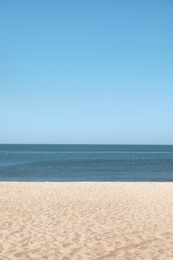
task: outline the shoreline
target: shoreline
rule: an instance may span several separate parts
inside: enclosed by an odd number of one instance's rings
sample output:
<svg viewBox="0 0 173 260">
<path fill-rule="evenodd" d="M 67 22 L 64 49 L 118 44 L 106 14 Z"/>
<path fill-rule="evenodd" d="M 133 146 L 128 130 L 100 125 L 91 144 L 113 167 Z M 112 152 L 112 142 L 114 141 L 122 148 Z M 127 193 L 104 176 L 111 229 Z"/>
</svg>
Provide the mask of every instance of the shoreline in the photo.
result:
<svg viewBox="0 0 173 260">
<path fill-rule="evenodd" d="M 159 260 L 173 259 L 173 182 L 0 182 L 0 259 L 48 259 L 52 260 L 61 259 L 113 259 L 155 259 Z"/>
</svg>

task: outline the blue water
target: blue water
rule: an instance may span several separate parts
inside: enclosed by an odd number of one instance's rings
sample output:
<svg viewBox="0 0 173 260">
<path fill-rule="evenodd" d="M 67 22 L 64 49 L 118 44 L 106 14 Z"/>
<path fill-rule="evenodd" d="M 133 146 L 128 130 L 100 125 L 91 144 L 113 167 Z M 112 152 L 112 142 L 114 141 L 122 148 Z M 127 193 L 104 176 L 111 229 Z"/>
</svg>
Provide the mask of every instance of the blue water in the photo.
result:
<svg viewBox="0 0 173 260">
<path fill-rule="evenodd" d="M 0 181 L 173 181 L 173 146 L 159 145 L 158 146 L 154 145 L 0 145 Z"/>
</svg>

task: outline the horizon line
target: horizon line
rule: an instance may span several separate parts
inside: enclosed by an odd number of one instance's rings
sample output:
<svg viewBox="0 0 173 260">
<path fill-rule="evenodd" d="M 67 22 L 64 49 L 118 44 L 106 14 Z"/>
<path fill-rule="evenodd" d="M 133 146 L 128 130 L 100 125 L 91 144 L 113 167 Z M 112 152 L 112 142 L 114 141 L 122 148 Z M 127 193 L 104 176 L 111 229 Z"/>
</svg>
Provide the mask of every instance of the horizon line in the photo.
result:
<svg viewBox="0 0 173 260">
<path fill-rule="evenodd" d="M 156 146 L 172 146 L 173 144 L 152 144 L 154 143 L 149 144 L 145 144 L 141 143 L 137 144 L 129 143 L 131 144 L 126 143 L 122 144 L 124 143 L 119 144 L 117 143 L 112 144 L 106 143 L 93 143 L 89 144 L 85 143 L 0 143 L 0 145 L 105 145 L 109 146 L 114 145 L 118 145 L 122 146 L 125 145 L 129 146 L 132 145 L 141 146 L 139 145 L 147 146 L 151 145 Z"/>
</svg>

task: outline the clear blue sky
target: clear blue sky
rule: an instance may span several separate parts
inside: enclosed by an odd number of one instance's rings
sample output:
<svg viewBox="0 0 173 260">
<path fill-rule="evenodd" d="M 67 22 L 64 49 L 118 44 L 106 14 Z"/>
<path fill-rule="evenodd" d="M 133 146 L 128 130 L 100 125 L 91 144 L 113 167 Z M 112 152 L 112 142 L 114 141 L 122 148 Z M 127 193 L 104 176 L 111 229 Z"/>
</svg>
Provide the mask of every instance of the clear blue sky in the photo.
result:
<svg viewBox="0 0 173 260">
<path fill-rule="evenodd" d="M 0 0 L 0 33 L 1 37 L 0 46 L 0 143 L 75 143 L 134 144 L 173 144 L 173 0 L 167 0 L 117 0 L 89 0 L 83 1 L 28 0 Z"/>
</svg>

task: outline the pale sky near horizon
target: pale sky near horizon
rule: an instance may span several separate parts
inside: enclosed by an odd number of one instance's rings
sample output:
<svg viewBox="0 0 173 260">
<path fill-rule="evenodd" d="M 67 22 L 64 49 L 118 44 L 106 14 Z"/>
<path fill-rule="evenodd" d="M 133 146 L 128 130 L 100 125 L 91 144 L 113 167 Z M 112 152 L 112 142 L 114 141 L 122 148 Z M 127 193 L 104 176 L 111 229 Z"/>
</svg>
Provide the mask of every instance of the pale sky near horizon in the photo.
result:
<svg viewBox="0 0 173 260">
<path fill-rule="evenodd" d="M 78 1 L 32 0 L 28 1 L 16 0 L 0 0 L 0 32 L 1 36 L 0 49 L 0 143 L 25 143 L 104 144 L 173 144 L 173 0 L 148 0 L 144 1 L 130 0 L 106 1 L 98 0 Z"/>
</svg>

